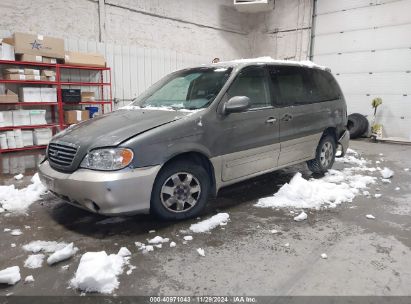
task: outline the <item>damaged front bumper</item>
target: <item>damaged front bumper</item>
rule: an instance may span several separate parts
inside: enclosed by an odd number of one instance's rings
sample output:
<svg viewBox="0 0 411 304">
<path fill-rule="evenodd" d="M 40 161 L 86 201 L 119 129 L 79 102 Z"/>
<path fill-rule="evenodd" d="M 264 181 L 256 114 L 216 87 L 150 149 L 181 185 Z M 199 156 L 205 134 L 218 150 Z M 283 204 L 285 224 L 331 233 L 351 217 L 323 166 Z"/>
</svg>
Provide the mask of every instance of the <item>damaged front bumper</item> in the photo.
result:
<svg viewBox="0 0 411 304">
<path fill-rule="evenodd" d="M 349 143 L 350 135 L 348 131 L 349 130 L 345 130 L 343 134 L 338 141 L 338 143 L 337 150 L 341 152 L 339 154 L 337 153 L 336 157 L 339 158 L 345 156 L 347 150 L 349 146 Z"/>
<path fill-rule="evenodd" d="M 39 167 L 39 175 L 42 182 L 52 193 L 72 205 L 100 214 L 111 215 L 137 213 L 148 213 L 150 208 L 150 203 L 152 187 L 157 174 L 160 169 L 160 165 L 151 167 L 132 169 L 126 169 L 110 172 L 85 169 L 79 169 L 71 173 L 65 173 L 54 170 L 46 159 Z"/>
</svg>

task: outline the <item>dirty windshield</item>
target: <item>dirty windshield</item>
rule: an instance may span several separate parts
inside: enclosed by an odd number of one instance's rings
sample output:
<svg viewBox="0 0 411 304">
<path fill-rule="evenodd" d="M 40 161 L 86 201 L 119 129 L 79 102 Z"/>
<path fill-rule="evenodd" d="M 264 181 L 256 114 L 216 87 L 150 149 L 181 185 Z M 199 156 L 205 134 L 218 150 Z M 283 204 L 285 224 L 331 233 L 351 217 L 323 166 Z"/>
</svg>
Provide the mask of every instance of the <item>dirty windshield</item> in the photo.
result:
<svg viewBox="0 0 411 304">
<path fill-rule="evenodd" d="M 232 68 L 225 68 L 217 67 L 213 68 L 205 67 L 184 70 L 173 73 L 167 76 L 152 86 L 141 96 L 134 101 L 132 105 L 143 107 L 164 107 L 177 110 L 182 109 L 193 110 L 207 107 L 216 97 L 230 75 Z"/>
</svg>

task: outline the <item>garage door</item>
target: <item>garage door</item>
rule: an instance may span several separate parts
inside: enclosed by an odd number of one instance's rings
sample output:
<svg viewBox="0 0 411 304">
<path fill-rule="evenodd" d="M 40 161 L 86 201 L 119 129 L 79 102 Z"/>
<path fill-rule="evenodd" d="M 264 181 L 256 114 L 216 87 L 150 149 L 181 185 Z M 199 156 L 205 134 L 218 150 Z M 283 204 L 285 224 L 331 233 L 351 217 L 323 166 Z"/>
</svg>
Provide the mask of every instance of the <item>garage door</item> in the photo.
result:
<svg viewBox="0 0 411 304">
<path fill-rule="evenodd" d="M 357 112 L 367 116 L 372 116 L 371 100 L 376 97 L 382 97 L 383 105 L 378 109 L 377 122 L 383 124 L 384 137 L 399 137 L 411 139 L 411 0 L 317 0 L 314 24 L 314 35 L 312 48 L 313 62 L 330 67 L 341 86 L 347 101 L 349 113 Z"/>
</svg>

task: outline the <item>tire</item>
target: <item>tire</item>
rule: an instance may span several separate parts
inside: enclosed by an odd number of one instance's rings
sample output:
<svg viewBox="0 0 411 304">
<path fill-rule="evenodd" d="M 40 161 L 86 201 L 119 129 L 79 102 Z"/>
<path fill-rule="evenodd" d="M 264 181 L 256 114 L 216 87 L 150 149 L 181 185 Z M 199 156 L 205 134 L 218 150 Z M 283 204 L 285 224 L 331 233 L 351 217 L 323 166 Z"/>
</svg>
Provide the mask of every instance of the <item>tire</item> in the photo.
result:
<svg viewBox="0 0 411 304">
<path fill-rule="evenodd" d="M 350 134 L 350 138 L 353 139 L 360 137 L 368 130 L 369 123 L 365 116 L 362 115 L 358 113 L 353 113 L 348 116 L 347 128 L 348 128 Z"/>
<path fill-rule="evenodd" d="M 314 160 L 307 161 L 307 165 L 310 171 L 317 174 L 323 174 L 329 170 L 332 167 L 335 160 L 336 146 L 335 138 L 329 134 L 325 134 L 321 139 L 317 147 L 316 152 L 316 156 Z M 332 155 L 329 154 L 332 153 Z"/>
<path fill-rule="evenodd" d="M 175 161 L 164 167 L 159 173 L 154 184 L 151 197 L 151 210 L 153 214 L 162 219 L 167 220 L 180 220 L 194 217 L 201 213 L 206 205 L 210 190 L 210 178 L 206 170 L 201 166 L 191 162 L 183 161 Z"/>
</svg>

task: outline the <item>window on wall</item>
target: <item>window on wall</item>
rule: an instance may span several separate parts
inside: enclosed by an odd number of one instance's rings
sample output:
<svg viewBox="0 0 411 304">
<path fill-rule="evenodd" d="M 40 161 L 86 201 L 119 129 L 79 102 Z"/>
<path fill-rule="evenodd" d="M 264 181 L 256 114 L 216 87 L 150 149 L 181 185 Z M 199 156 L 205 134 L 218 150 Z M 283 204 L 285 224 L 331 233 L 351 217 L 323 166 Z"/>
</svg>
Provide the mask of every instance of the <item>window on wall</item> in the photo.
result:
<svg viewBox="0 0 411 304">
<path fill-rule="evenodd" d="M 269 89 L 269 83 L 267 78 L 266 71 L 264 67 L 245 67 L 240 73 L 234 81 L 230 87 L 227 93 L 229 98 L 236 96 L 247 96 L 250 100 L 250 108 L 261 108 L 271 106 L 270 94 Z"/>
<path fill-rule="evenodd" d="M 270 73 L 270 77 L 273 84 L 273 88 L 276 93 L 279 105 L 288 106 L 308 103 L 309 99 L 307 93 L 307 88 L 308 84 L 304 68 L 289 66 L 270 66 L 269 69 Z"/>
</svg>

